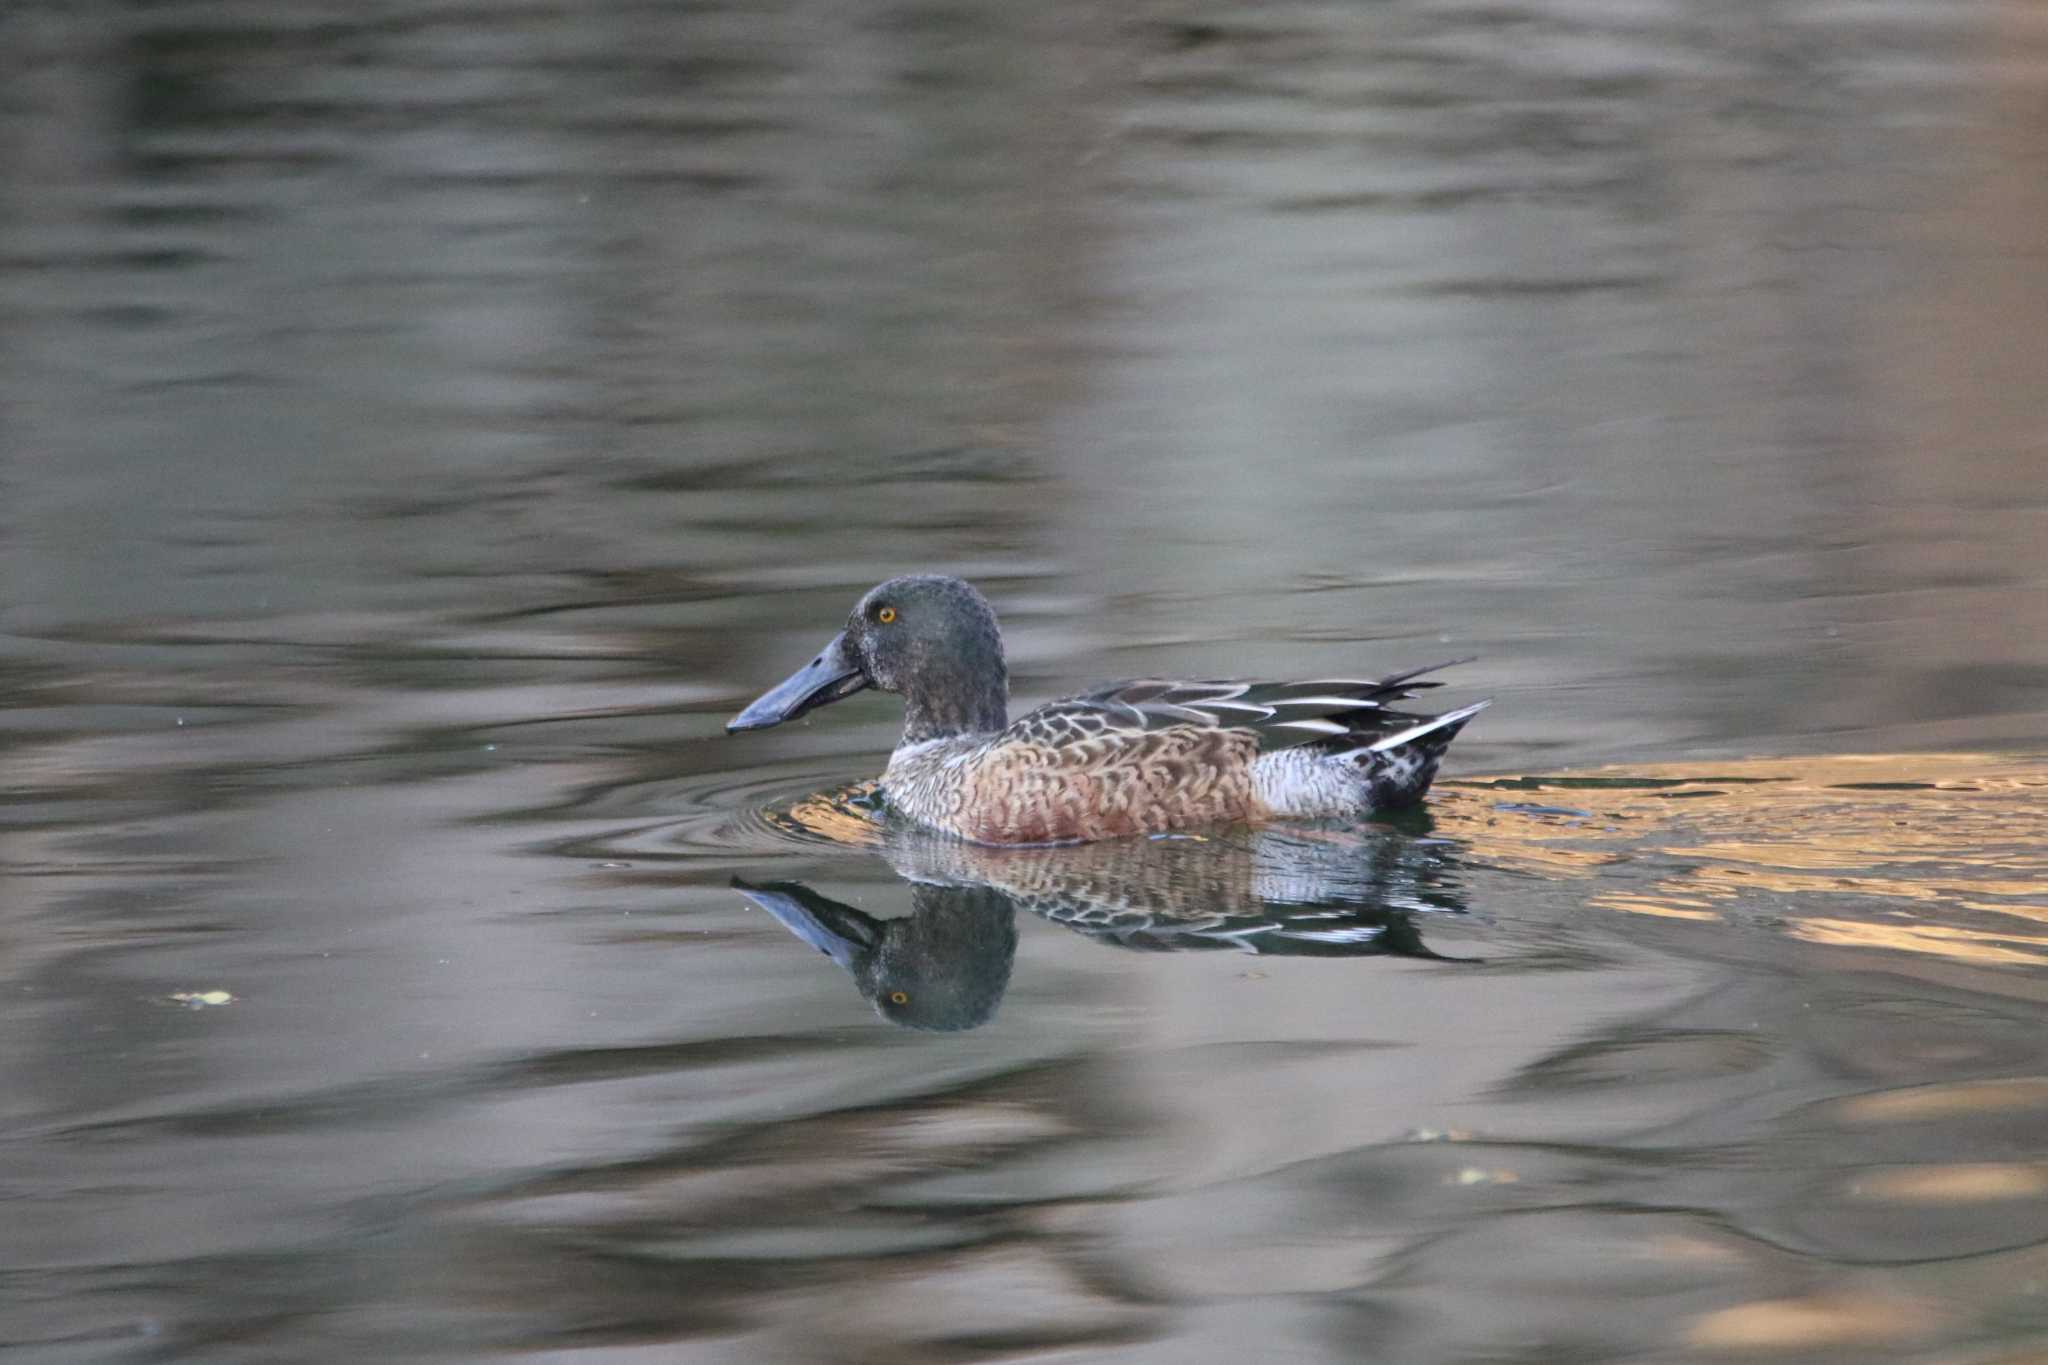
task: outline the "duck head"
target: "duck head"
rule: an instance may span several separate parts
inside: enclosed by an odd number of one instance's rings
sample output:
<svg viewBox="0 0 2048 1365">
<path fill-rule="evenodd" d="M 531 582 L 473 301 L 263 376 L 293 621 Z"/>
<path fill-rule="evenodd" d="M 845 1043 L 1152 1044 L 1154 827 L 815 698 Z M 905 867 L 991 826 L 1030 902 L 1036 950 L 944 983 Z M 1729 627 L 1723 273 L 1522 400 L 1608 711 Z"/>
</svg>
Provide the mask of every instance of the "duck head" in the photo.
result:
<svg viewBox="0 0 2048 1365">
<path fill-rule="evenodd" d="M 957 578 L 921 575 L 894 578 L 870 590 L 853 609 L 843 630 L 833 637 L 812 661 L 754 701 L 725 725 L 728 733 L 772 727 L 870 687 L 903 695 L 906 708 L 905 743 L 1001 729 L 1007 721 L 1007 676 L 999 627 L 993 610 L 975 587 Z"/>
</svg>

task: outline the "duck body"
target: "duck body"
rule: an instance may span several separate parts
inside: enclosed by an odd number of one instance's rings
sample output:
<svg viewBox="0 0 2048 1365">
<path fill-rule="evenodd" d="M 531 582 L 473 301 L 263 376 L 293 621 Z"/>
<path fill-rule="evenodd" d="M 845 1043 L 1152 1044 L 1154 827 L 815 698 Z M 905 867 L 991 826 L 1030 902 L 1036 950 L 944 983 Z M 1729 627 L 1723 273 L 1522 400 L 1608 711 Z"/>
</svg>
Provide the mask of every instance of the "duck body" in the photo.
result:
<svg viewBox="0 0 2048 1365">
<path fill-rule="evenodd" d="M 1301 682 L 1134 680 L 1108 684 L 1007 720 L 1007 675 L 995 614 L 975 588 L 956 578 L 917 576 L 889 580 L 864 596 L 843 630 L 814 661 L 733 718 L 728 731 L 765 728 L 871 686 L 905 695 L 906 729 L 879 782 L 890 807 L 920 824 L 978 843 L 1008 845 L 1086 841 L 1228 823 L 1357 816 L 1417 802 L 1424 795 L 1451 740 L 1486 701 L 1434 717 L 1398 711 L 1392 704 L 1439 684 L 1423 677 L 1443 664 L 1382 679 L 1326 679 Z"/>
</svg>

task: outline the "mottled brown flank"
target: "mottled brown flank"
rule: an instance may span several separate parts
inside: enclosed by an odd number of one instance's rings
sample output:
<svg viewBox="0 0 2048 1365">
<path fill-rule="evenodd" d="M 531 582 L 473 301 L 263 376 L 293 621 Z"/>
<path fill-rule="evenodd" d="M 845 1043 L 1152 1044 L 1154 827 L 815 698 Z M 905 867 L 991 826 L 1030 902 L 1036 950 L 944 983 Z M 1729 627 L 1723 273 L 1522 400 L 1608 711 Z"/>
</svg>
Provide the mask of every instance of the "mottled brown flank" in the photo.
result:
<svg viewBox="0 0 2048 1365">
<path fill-rule="evenodd" d="M 936 744 L 892 762 L 883 783 L 890 800 L 912 818 L 980 842 L 1010 844 L 1099 839 L 1258 818 L 1252 791 L 1252 764 L 1258 753 L 1258 738 L 1248 731 L 1186 725 L 1135 733 L 1112 732 L 1057 747 L 1014 740 Z"/>
</svg>

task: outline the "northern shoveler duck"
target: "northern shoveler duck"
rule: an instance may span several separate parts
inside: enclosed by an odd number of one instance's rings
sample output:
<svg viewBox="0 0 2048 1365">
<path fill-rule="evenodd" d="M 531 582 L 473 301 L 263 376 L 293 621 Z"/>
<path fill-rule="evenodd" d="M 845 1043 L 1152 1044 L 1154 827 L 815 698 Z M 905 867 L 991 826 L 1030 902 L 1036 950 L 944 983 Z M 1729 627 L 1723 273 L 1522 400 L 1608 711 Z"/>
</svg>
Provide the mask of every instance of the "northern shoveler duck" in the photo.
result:
<svg viewBox="0 0 2048 1365">
<path fill-rule="evenodd" d="M 1379 679 L 1326 679 L 1296 682 L 1132 680 L 1046 704 L 1009 722 L 1007 673 L 997 617 L 979 591 L 958 578 L 922 575 L 893 578 L 868 592 L 818 656 L 729 721 L 728 733 L 771 727 L 871 687 L 904 696 L 906 725 L 879 784 L 890 806 L 922 824 L 983 844 L 1031 844 L 1082 841 L 1223 823 L 1358 816 L 1420 800 L 1452 738 L 1487 701 L 1432 717 L 1396 711 L 1388 705 L 1439 683 L 1420 680 L 1448 663 Z"/>
</svg>

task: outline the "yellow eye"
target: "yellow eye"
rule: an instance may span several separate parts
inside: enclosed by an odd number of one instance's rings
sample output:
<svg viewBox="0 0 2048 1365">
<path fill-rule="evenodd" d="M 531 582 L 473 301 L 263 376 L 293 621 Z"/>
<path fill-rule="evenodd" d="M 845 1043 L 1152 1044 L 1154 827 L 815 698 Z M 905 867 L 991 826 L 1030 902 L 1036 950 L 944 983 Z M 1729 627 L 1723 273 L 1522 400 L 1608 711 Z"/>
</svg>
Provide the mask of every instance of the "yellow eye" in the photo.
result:
<svg viewBox="0 0 2048 1365">
<path fill-rule="evenodd" d="M 909 1000 L 909 995 L 901 990 L 890 992 L 889 999 L 891 1003 L 900 1006 L 907 1004 Z"/>
<path fill-rule="evenodd" d="M 893 623 L 897 616 L 896 610 L 890 606 L 884 606 L 879 609 L 876 616 L 878 622 L 885 625 Z"/>
</svg>

